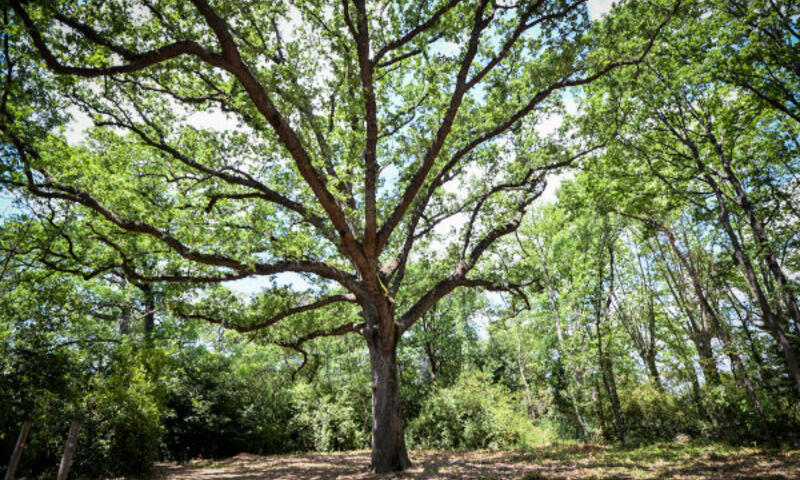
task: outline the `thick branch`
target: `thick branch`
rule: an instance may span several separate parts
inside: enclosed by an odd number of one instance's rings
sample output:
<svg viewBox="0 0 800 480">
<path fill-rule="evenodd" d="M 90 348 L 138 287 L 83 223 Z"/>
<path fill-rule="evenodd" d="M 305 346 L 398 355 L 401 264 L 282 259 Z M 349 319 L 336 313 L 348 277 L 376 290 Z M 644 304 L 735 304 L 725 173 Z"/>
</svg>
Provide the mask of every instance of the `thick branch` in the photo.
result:
<svg viewBox="0 0 800 480">
<path fill-rule="evenodd" d="M 178 41 L 147 52 L 139 53 L 127 52 L 123 56 L 130 61 L 124 64 L 106 67 L 76 67 L 62 64 L 49 49 L 40 33 L 19 0 L 12 0 L 10 3 L 15 12 L 21 19 L 35 47 L 49 68 L 56 73 L 86 77 L 98 77 L 137 72 L 153 65 L 184 55 L 196 56 L 211 65 L 224 68 L 225 62 L 222 57 L 209 51 L 204 47 L 193 41 Z M 108 46 L 112 43 L 102 39 L 96 33 L 87 37 L 95 43 Z M 119 50 L 120 46 L 111 50 Z"/>
<path fill-rule="evenodd" d="M 26 150 L 20 139 L 8 130 L 6 123 L 0 123 L 4 133 L 11 139 L 25 165 L 28 191 L 39 197 L 64 200 L 82 205 L 101 216 L 124 231 L 134 233 L 145 234 L 162 242 L 182 258 L 205 265 L 228 268 L 235 271 L 235 274 L 223 275 L 214 280 L 206 276 L 204 281 L 223 281 L 253 275 L 272 275 L 284 272 L 312 273 L 337 282 L 352 292 L 362 294 L 362 290 L 355 277 L 325 263 L 308 260 L 286 260 L 269 263 L 258 263 L 248 264 L 221 254 L 212 254 L 201 252 L 188 246 L 168 232 L 147 223 L 122 217 L 87 192 L 65 184 L 54 182 L 36 183 L 27 157 L 29 153 L 37 155 L 35 151 Z M 154 281 L 192 281 L 192 276 L 168 276 L 138 277 Z"/>
<path fill-rule="evenodd" d="M 238 325 L 229 323 L 224 320 L 204 314 L 194 313 L 185 313 L 179 309 L 177 314 L 184 319 L 200 319 L 212 323 L 219 324 L 226 328 L 230 328 L 241 333 L 251 332 L 263 329 L 273 325 L 286 318 L 298 314 L 319 309 L 334 303 L 343 302 L 356 302 L 356 297 L 350 293 L 345 295 L 335 295 L 323 298 L 317 301 L 312 303 L 291 308 L 279 313 L 264 321 L 253 325 Z M 323 332 L 313 337 L 303 340 L 306 341 L 323 335 Z"/>
<path fill-rule="evenodd" d="M 470 67 L 478 51 L 479 41 L 482 32 L 488 26 L 490 19 L 484 19 L 483 15 L 489 0 L 482 0 L 475 12 L 475 17 L 468 44 L 467 49 L 461 61 L 461 66 L 456 78 L 456 82 L 447 111 L 433 141 L 424 154 L 419 170 L 413 176 L 396 206 L 378 233 L 377 246 L 379 251 L 385 246 L 394 230 L 409 208 L 424 184 L 426 178 L 445 142 L 451 130 L 464 96 L 467 90 L 465 86 Z"/>
<path fill-rule="evenodd" d="M 542 192 L 534 192 L 520 204 L 515 215 L 507 222 L 489 231 L 473 248 L 468 257 L 460 260 L 449 277 L 439 282 L 424 295 L 400 317 L 401 332 L 407 331 L 421 316 L 441 299 L 458 286 L 481 286 L 472 284 L 465 276 L 474 268 L 481 256 L 491 245 L 504 236 L 515 231 L 520 225 L 526 209 Z"/>
<path fill-rule="evenodd" d="M 89 77 L 104 76 L 135 72 L 148 67 L 185 54 L 194 55 L 209 64 L 223 69 L 234 75 L 244 88 L 258 110 L 267 120 L 284 146 L 290 153 L 301 175 L 314 193 L 343 241 L 344 248 L 357 264 L 364 266 L 363 254 L 338 202 L 328 190 L 323 176 L 315 169 L 298 136 L 277 110 L 266 91 L 242 61 L 225 21 L 217 15 L 204 0 L 192 0 L 218 38 L 223 50 L 223 55 L 213 54 L 195 42 L 189 41 L 181 41 L 137 56 L 135 60 L 123 65 L 93 68 L 63 66 L 47 47 L 40 33 L 18 0 L 14 0 L 11 5 L 22 20 L 34 44 L 50 69 L 57 73 Z"/>
</svg>

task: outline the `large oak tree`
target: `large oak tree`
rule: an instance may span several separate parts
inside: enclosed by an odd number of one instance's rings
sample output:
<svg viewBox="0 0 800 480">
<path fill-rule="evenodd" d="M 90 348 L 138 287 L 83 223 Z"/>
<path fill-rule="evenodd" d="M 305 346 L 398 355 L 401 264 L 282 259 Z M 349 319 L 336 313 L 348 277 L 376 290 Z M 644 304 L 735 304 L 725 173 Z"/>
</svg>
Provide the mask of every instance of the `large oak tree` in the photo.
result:
<svg viewBox="0 0 800 480">
<path fill-rule="evenodd" d="M 396 348 L 402 336 L 438 301 L 458 287 L 512 290 L 527 282 L 480 266 L 499 240 L 517 229 L 526 210 L 544 189 L 546 174 L 601 146 L 542 138 L 536 123 L 556 111 L 562 93 L 600 78 L 616 68 L 639 64 L 678 5 L 673 2 L 627 2 L 603 23 L 591 22 L 584 0 L 292 1 L 154 0 L 8 1 L 4 11 L 3 89 L 0 110 L 3 150 L 2 184 L 24 196 L 59 234 L 41 248 L 48 265 L 89 277 L 115 270 L 138 284 L 207 285 L 254 276 L 302 275 L 312 287 L 301 293 L 272 283 L 245 314 L 225 310 L 212 294 L 185 296 L 174 305 L 179 314 L 220 323 L 241 331 L 255 331 L 301 319 L 280 342 L 294 349 L 319 336 L 357 333 L 367 341 L 372 371 L 372 468 L 377 471 L 403 470 L 408 464 L 399 405 Z M 63 127 L 77 110 L 91 117 L 96 127 L 80 145 L 65 141 Z M 359 320 L 320 315 L 343 303 L 359 310 Z M 236 122 L 236 127 L 198 126 L 198 114 Z M 625 35 L 633 29 L 648 35 Z"/>
</svg>

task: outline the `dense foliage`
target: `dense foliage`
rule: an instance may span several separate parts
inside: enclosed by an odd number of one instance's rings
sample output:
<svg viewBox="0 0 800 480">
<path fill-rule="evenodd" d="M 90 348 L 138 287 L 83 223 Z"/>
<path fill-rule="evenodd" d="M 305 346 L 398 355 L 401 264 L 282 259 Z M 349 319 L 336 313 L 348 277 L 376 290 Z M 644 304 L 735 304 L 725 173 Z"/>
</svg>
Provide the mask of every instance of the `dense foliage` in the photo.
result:
<svg viewBox="0 0 800 480">
<path fill-rule="evenodd" d="M 155 461 L 256 454 L 373 448 L 373 469 L 401 468 L 406 448 L 388 453 L 375 445 L 377 422 L 386 422 L 412 449 L 528 449 L 554 442 L 606 442 L 629 446 L 693 439 L 776 445 L 800 443 L 800 59 L 799 4 L 790 0 L 622 1 L 601 19 L 590 19 L 582 2 L 427 2 L 428 12 L 389 2 L 387 31 L 374 32 L 372 3 L 347 0 L 335 7 L 307 1 L 275 8 L 260 2 L 212 2 L 221 13 L 240 20 L 231 35 L 206 1 L 166 2 L 148 3 L 149 13 L 106 10 L 102 2 L 14 2 L 4 5 L 1 186 L 4 197 L 0 243 L 0 461 L 9 456 L 23 419 L 34 422 L 17 476 L 53 476 L 71 419 L 82 421 L 73 472 L 86 478 L 146 474 Z M 238 131 L 199 126 L 186 119 L 202 112 L 227 112 L 239 120 Z M 91 115 L 95 125 L 82 140 L 66 139 L 72 107 Z M 176 38 L 178 54 L 157 59 L 136 52 Z M 370 65 L 368 26 L 389 57 Z M 51 59 L 38 29 L 53 25 Z M 293 37 L 281 39 L 283 25 L 306 21 Z M 243 290 L 254 274 L 267 277 L 251 295 Z M 440 116 L 450 124 L 429 140 Z M 321 50 L 322 67 L 304 52 Z M 221 53 L 196 48 L 219 41 Z M 298 111 L 277 121 L 271 111 Z M 265 34 L 258 16 L 274 19 Z M 143 36 L 132 37 L 129 20 Z M 318 86 L 301 79 L 323 77 Z"/>
</svg>

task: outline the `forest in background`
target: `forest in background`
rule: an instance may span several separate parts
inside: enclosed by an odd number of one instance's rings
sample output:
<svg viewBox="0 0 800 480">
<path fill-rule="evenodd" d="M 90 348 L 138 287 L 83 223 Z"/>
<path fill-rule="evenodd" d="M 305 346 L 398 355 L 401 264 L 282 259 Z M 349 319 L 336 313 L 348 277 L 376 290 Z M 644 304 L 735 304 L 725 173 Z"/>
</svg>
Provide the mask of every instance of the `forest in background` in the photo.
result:
<svg viewBox="0 0 800 480">
<path fill-rule="evenodd" d="M 546 173 L 563 179 L 552 202 L 534 202 L 516 229 L 492 245 L 477 269 L 512 286 L 501 292 L 457 287 L 420 316 L 397 347 L 400 404 L 409 449 L 528 449 L 559 442 L 605 442 L 628 447 L 676 441 L 797 446 L 800 429 L 800 80 L 799 5 L 793 0 L 679 2 L 674 12 L 641 62 L 615 69 L 547 104 L 547 112 L 564 119 L 548 139 L 514 146 L 548 155 L 569 144 L 588 150 Z M 294 324 L 247 332 L 248 326 L 291 306 L 284 294 L 245 295 L 220 284 L 198 285 L 141 279 L 125 268 L 90 271 L 88 259 L 107 258 L 123 251 L 91 214 L 30 193 L 12 145 L 16 127 L 4 114 L 2 186 L 15 202 L 2 217 L 0 280 L 0 461 L 10 454 L 23 418 L 34 422 L 17 477 L 53 474 L 70 419 L 83 421 L 73 472 L 88 477 L 146 474 L 155 461 L 229 456 L 244 451 L 261 454 L 369 449 L 372 422 L 369 350 L 361 338 L 330 328 L 322 335 L 309 328 L 359 317 L 354 305 L 342 302 L 300 314 Z M 411 255 L 397 303 L 410 302 L 434 275 L 446 275 L 462 247 L 443 242 L 478 224 L 472 221 L 424 232 L 429 254 Z M 637 20 L 650 2 L 623 2 L 595 25 L 600 42 L 623 32 L 635 43 Z M 118 148 L 145 148 L 99 125 L 90 137 L 100 153 L 86 162 L 113 162 Z M 24 116 L 19 105 L 6 106 L 6 98 L 25 97 L 31 110 L 42 100 L 5 82 L 5 110 Z M 464 174 L 463 188 L 482 183 L 494 164 Z M 140 256 L 138 266 L 154 273 L 169 258 Z M 80 148 L 48 138 L 76 161 Z M 202 308 L 187 314 L 187 298 L 202 299 Z M 6 39 L 21 34 L 10 21 L 6 8 Z M 291 293 L 291 300 L 316 298 L 311 290 Z M 135 191 L 142 186 L 125 177 L 118 182 Z M 311 240 L 290 237 L 298 250 Z M 491 205 L 500 216 L 506 196 Z M 458 195 L 446 191 L 441 204 Z"/>
</svg>

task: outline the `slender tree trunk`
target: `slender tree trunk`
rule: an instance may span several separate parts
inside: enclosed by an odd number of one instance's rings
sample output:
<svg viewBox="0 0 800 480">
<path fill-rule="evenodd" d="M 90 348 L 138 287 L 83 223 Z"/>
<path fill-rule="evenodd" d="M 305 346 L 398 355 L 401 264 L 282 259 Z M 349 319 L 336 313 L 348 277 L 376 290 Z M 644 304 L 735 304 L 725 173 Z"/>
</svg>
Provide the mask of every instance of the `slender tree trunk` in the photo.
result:
<svg viewBox="0 0 800 480">
<path fill-rule="evenodd" d="M 585 442 L 587 438 L 587 432 L 586 425 L 581 413 L 580 406 L 585 388 L 584 377 L 585 370 L 580 368 L 574 364 L 570 364 L 575 382 L 575 388 L 572 394 L 572 398 L 574 410 L 576 416 L 576 420 L 580 430 L 581 440 Z M 583 326 L 580 315 L 577 316 L 577 327 L 574 334 L 578 336 L 581 354 L 579 358 L 585 358 L 586 350 L 586 344 L 583 333 Z M 564 350 L 559 344 L 560 352 Z"/>
<path fill-rule="evenodd" d="M 624 444 L 624 425 L 622 415 L 621 406 L 617 390 L 613 369 L 613 365 L 607 351 L 605 353 L 602 347 L 603 340 L 600 332 L 601 328 L 598 321 L 597 327 L 598 337 L 598 352 L 602 381 L 610 402 L 614 419 L 615 438 Z"/>
<path fill-rule="evenodd" d="M 438 367 L 436 357 L 432 343 L 427 335 L 423 342 L 423 347 L 428 359 L 429 369 L 431 376 L 431 380 L 435 381 L 438 371 Z M 420 324 L 423 330 L 426 334 L 430 334 L 431 332 L 427 322 L 426 316 L 423 316 L 420 320 Z"/>
<path fill-rule="evenodd" d="M 587 433 L 585 423 L 580 411 L 579 406 L 579 399 L 578 401 L 577 393 L 573 392 L 571 396 L 572 400 L 573 408 L 575 414 L 578 427 L 579 431 L 578 431 L 580 438 L 581 442 L 586 442 L 587 438 Z"/>
<path fill-rule="evenodd" d="M 794 323 L 795 330 L 800 332 L 800 310 L 793 294 L 787 278 L 782 269 L 778 260 L 775 255 L 769 238 L 761 221 L 758 217 L 748 195 L 733 169 L 730 157 L 726 154 L 714 135 L 709 129 L 709 136 L 725 172 L 725 178 L 733 187 L 736 194 L 736 203 L 742 208 L 760 251 L 763 252 L 765 262 L 769 270 L 778 284 L 782 301 Z"/>
<path fill-rule="evenodd" d="M 704 171 L 707 182 L 712 188 L 717 199 L 720 211 L 718 217 L 721 224 L 731 242 L 735 256 L 742 269 L 752 293 L 756 300 L 763 315 L 764 322 L 774 337 L 782 351 L 787 369 L 794 384 L 798 399 L 800 399 L 800 368 L 794 348 L 784 330 L 782 325 L 773 312 L 757 278 L 752 262 L 745 252 L 731 224 L 728 210 L 722 193 L 717 183 L 708 173 Z"/>
<path fill-rule="evenodd" d="M 152 341 L 151 335 L 154 328 L 155 322 L 156 299 L 152 284 L 148 283 L 136 284 L 144 296 L 143 304 L 144 308 L 143 319 L 143 327 L 146 341 L 149 345 Z"/>
<path fill-rule="evenodd" d="M 521 322 L 519 315 L 515 315 L 516 348 L 518 368 L 521 380 L 523 384 L 524 393 L 527 405 L 526 406 L 526 410 L 530 418 L 535 418 L 535 413 L 530 388 L 525 372 L 525 367 L 522 355 L 521 334 Z"/>
<path fill-rule="evenodd" d="M 692 310 L 681 287 L 681 284 L 672 269 L 666 267 L 664 270 L 666 274 L 665 279 L 668 287 L 673 298 L 686 317 L 687 321 L 687 330 L 690 339 L 695 345 L 698 354 L 698 358 L 706 383 L 713 385 L 719 385 L 721 381 L 716 361 L 711 344 L 711 340 L 712 336 L 705 321 L 700 326 L 695 320 L 694 315 Z M 662 249 L 661 244 L 658 244 L 658 248 L 661 253 L 663 258 L 667 259 L 667 253 Z"/>
<path fill-rule="evenodd" d="M 655 387 L 659 392 L 663 392 L 663 387 L 658 370 L 656 363 L 655 355 L 650 353 L 646 357 L 646 361 L 648 370 L 652 381 Z"/>
<path fill-rule="evenodd" d="M 534 246 L 535 246 L 544 271 L 549 302 L 554 316 L 554 322 L 560 350 L 563 341 L 563 337 L 560 317 L 558 305 L 553 285 L 553 281 L 550 275 L 549 266 L 547 260 L 547 251 L 545 251 L 544 246 L 538 243 L 538 239 L 535 239 Z"/>
<path fill-rule="evenodd" d="M 4 480 L 14 480 L 16 470 L 18 466 L 26 440 L 33 421 L 27 420 L 24 422 L 10 459 L 8 468 L 5 475 Z"/>
<path fill-rule="evenodd" d="M 647 293 L 647 309 L 646 342 L 643 335 L 641 336 L 643 359 L 648 369 L 652 381 L 659 392 L 663 393 L 663 387 L 656 363 L 657 352 L 656 341 L 656 326 L 655 307 L 653 298 L 656 293 L 648 274 L 643 265 L 641 251 L 636 251 L 637 262 L 642 280 L 642 286 Z M 637 327 L 632 325 L 632 329 Z"/>
<path fill-rule="evenodd" d="M 615 435 L 620 442 L 624 444 L 625 436 L 623 418 L 613 370 L 613 364 L 607 347 L 604 352 L 603 346 L 602 321 L 610 322 L 610 310 L 614 293 L 614 251 L 612 246 L 609 242 L 608 248 L 609 258 L 609 285 L 602 311 L 598 304 L 596 315 L 596 330 L 598 345 L 598 357 L 601 370 L 601 377 L 611 405 L 614 421 Z M 602 265 L 599 270 L 598 280 L 602 286 L 603 274 Z"/>
<path fill-rule="evenodd" d="M 781 323 L 774 313 L 758 279 L 750 257 L 746 254 L 740 241 L 731 223 L 729 210 L 722 189 L 717 181 L 702 161 L 696 146 L 690 143 L 686 143 L 691 149 L 697 167 L 705 182 L 711 187 L 718 205 L 718 221 L 729 238 L 736 259 L 742 269 L 749 288 L 762 313 L 764 322 L 777 342 L 783 354 L 786 367 L 793 382 L 798 400 L 800 400 L 800 366 L 798 362 L 796 352 Z M 738 203 L 743 206 L 747 199 L 742 194 L 741 185 L 733 182 L 739 196 Z M 763 234 L 763 230 L 759 230 L 760 224 L 755 227 L 750 223 L 760 247 L 764 238 L 758 238 L 759 232 Z M 733 172 L 727 167 L 726 175 L 731 176 Z M 721 158 L 723 163 L 727 162 L 723 154 Z M 768 245 L 764 244 L 763 246 L 768 252 Z M 719 152 L 719 148 L 715 141 L 715 147 Z M 796 406 L 800 409 L 800 401 Z M 747 207 L 744 211 L 747 215 Z M 785 289 L 784 294 L 789 292 Z"/>
<path fill-rule="evenodd" d="M 776 444 L 775 438 L 772 436 L 767 418 L 757 394 L 750 376 L 740 356 L 738 348 L 734 342 L 726 325 L 719 325 L 720 336 L 728 353 L 734 373 L 738 372 L 752 407 L 755 409 L 761 423 L 763 431 L 766 437 L 771 443 Z"/>
<path fill-rule="evenodd" d="M 603 437 L 607 440 L 613 439 L 611 432 L 612 430 L 609 426 L 609 422 L 600 396 L 601 392 L 601 388 L 599 384 L 598 376 L 594 374 L 593 379 L 591 393 L 591 403 L 596 406 L 596 415 L 599 419 Z"/>
<path fill-rule="evenodd" d="M 155 324 L 155 295 L 152 290 L 152 286 L 147 283 L 143 290 L 144 294 L 144 305 L 145 309 L 144 318 L 144 331 L 146 336 L 150 336 Z"/>
<path fill-rule="evenodd" d="M 370 357 L 372 388 L 372 448 L 371 467 L 374 472 L 381 473 L 404 470 L 411 465 L 406 449 L 401 411 L 399 399 L 399 383 L 396 352 L 396 343 L 393 339 L 386 341 L 376 335 L 372 338 L 367 337 Z"/>
<path fill-rule="evenodd" d="M 118 327 L 120 335 L 128 335 L 130 332 L 130 310 L 127 305 L 123 305 L 121 314 L 118 320 Z"/>
<path fill-rule="evenodd" d="M 750 402 L 758 415 L 765 433 L 774 444 L 774 440 L 770 434 L 767 419 L 748 373 L 739 355 L 738 348 L 731 337 L 728 325 L 711 303 L 707 294 L 702 285 L 694 264 L 681 252 L 676 243 L 674 235 L 669 229 L 664 229 L 670 244 L 688 272 L 691 281 L 701 308 L 704 318 L 710 319 L 713 328 L 723 342 L 732 363 L 732 367 L 739 372 Z"/>
<path fill-rule="evenodd" d="M 563 366 L 563 347 L 564 341 L 559 308 L 547 259 L 548 250 L 545 249 L 542 241 L 536 236 L 533 243 L 538 256 L 541 262 L 545 275 L 548 298 L 553 315 L 558 344 L 557 345 L 558 360 Z M 571 369 L 576 386 L 576 391 L 570 395 L 577 423 L 579 427 L 581 440 L 585 442 L 587 434 L 585 425 L 580 412 L 579 402 L 577 394 L 582 389 L 579 372 L 573 366 Z"/>
<path fill-rule="evenodd" d="M 757 348 L 755 340 L 750 329 L 750 313 L 743 304 L 742 305 L 736 297 L 730 285 L 726 283 L 724 283 L 723 288 L 728 298 L 733 310 L 739 319 L 743 331 L 748 341 L 748 347 L 750 350 L 750 356 L 758 366 L 763 375 L 764 363 L 761 354 Z"/>
<path fill-rule="evenodd" d="M 713 423 L 715 423 L 713 418 L 711 417 L 703 404 L 700 385 L 694 363 L 690 355 L 686 350 L 686 346 L 683 340 L 684 337 L 673 326 L 671 322 L 666 323 L 667 328 L 675 338 L 675 349 L 679 356 L 683 362 L 692 387 L 692 396 L 699 415 Z"/>
<path fill-rule="evenodd" d="M 118 325 L 118 330 L 120 335 L 128 335 L 130 332 L 130 320 L 131 312 L 129 303 L 127 301 L 123 301 L 121 305 L 121 312 L 120 316 L 117 321 Z M 122 280 L 122 289 L 124 293 L 124 288 L 127 284 L 127 281 L 124 277 Z"/>
</svg>

